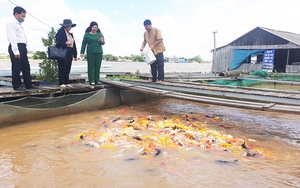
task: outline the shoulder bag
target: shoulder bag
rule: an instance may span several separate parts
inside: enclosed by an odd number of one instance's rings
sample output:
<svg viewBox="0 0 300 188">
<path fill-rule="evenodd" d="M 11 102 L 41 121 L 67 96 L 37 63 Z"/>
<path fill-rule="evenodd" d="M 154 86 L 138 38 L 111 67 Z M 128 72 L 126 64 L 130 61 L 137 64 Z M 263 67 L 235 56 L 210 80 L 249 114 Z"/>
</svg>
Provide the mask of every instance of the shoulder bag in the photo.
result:
<svg viewBox="0 0 300 188">
<path fill-rule="evenodd" d="M 48 59 L 56 60 L 61 61 L 65 61 L 66 59 L 67 49 L 61 48 L 59 48 L 55 46 L 49 46 L 48 49 Z"/>
</svg>

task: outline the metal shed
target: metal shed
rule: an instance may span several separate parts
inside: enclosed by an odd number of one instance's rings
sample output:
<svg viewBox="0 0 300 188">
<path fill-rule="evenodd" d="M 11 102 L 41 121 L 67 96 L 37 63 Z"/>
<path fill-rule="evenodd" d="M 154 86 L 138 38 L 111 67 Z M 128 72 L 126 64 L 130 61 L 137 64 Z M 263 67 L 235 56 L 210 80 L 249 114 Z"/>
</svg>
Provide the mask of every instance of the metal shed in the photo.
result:
<svg viewBox="0 0 300 188">
<path fill-rule="evenodd" d="M 252 30 L 238 38 L 229 44 L 215 49 L 215 53 L 213 58 L 212 72 L 220 72 L 237 69 L 243 72 L 251 72 L 258 70 L 266 69 L 270 72 L 275 71 L 281 73 L 300 73 L 300 34 L 293 33 L 284 31 L 279 31 L 262 27 L 257 27 Z M 252 60 L 255 56 L 256 60 Z"/>
</svg>

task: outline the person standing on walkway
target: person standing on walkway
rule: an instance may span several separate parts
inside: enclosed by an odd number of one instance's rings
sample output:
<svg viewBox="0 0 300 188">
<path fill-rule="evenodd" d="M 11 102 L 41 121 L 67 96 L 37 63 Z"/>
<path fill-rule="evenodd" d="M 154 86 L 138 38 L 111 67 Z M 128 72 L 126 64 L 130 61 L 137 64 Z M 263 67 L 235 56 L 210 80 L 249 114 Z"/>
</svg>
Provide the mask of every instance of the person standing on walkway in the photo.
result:
<svg viewBox="0 0 300 188">
<path fill-rule="evenodd" d="M 146 30 L 144 34 L 144 40 L 140 49 L 140 51 L 143 51 L 147 43 L 153 52 L 156 58 L 156 61 L 150 65 L 151 69 L 152 79 L 149 79 L 150 82 L 154 82 L 158 81 L 158 83 L 162 84 L 164 80 L 164 59 L 163 52 L 165 51 L 165 47 L 163 41 L 162 35 L 160 30 L 156 28 L 152 27 L 152 22 L 148 19 L 144 21 L 144 26 Z"/>
<path fill-rule="evenodd" d="M 105 43 L 104 37 L 99 28 L 98 29 L 98 24 L 93 21 L 89 24 L 91 25 L 86 29 L 85 34 L 83 38 L 80 55 L 82 59 L 84 56 L 85 50 L 87 45 L 87 52 L 88 72 L 88 78 L 90 85 L 96 85 L 94 84 L 100 85 L 100 69 L 102 61 L 103 53 L 102 45 L 106 44 Z"/>
<path fill-rule="evenodd" d="M 32 78 L 30 74 L 30 65 L 28 59 L 26 45 L 27 47 L 27 39 L 25 33 L 25 32 L 22 26 L 22 22 L 24 22 L 26 16 L 26 12 L 24 8 L 18 6 L 13 9 L 13 13 L 14 17 L 13 19 L 7 22 L 6 29 L 7 38 L 9 43 L 8 51 L 10 56 L 11 64 L 12 62 L 12 83 L 13 89 L 18 91 L 25 90 L 22 86 L 21 88 L 22 82 L 20 77 L 20 73 L 22 72 L 24 83 L 26 89 L 34 89 L 36 88 L 32 86 Z"/>
<path fill-rule="evenodd" d="M 71 69 L 73 57 L 76 62 L 77 60 L 77 50 L 76 45 L 73 34 L 69 32 L 71 29 L 77 25 L 75 23 L 74 25 L 70 19 L 64 19 L 60 29 L 57 32 L 56 37 L 55 35 L 56 43 L 56 47 L 60 47 L 66 49 L 67 49 L 66 60 L 62 60 L 58 61 L 58 63 L 59 85 L 63 88 L 68 87 L 72 87 L 70 84 L 69 76 Z"/>
</svg>

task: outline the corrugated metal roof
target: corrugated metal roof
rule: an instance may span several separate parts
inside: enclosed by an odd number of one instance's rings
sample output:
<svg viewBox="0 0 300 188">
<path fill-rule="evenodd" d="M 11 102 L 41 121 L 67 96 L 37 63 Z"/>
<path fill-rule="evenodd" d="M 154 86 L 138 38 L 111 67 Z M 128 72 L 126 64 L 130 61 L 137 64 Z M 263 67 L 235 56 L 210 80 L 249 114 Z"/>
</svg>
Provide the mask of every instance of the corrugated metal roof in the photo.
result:
<svg viewBox="0 0 300 188">
<path fill-rule="evenodd" d="M 285 31 L 280 31 L 263 27 L 259 27 L 259 26 L 253 29 L 241 36 L 236 39 L 228 44 L 217 48 L 215 49 L 219 49 L 232 44 L 236 41 L 252 32 L 257 29 L 261 29 L 272 34 L 284 39 L 293 43 L 300 46 L 300 34 L 293 33 Z M 211 53 L 213 50 L 212 48 Z"/>
<path fill-rule="evenodd" d="M 268 32 L 282 38 L 295 44 L 300 45 L 300 34 L 293 33 L 285 31 L 280 31 L 267 28 L 261 27 L 257 27 Z"/>
</svg>

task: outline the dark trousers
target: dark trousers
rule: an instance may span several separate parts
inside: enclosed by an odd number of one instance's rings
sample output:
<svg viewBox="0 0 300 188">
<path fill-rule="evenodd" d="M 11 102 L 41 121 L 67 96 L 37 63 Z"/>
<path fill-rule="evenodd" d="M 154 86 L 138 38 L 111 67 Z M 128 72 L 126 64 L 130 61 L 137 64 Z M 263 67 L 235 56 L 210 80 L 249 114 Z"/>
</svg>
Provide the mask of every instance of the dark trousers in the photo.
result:
<svg viewBox="0 0 300 188">
<path fill-rule="evenodd" d="M 22 43 L 18 43 L 18 47 L 20 54 L 20 59 L 15 58 L 15 54 L 12 52 L 11 45 L 9 45 L 8 50 L 10 57 L 10 58 L 12 65 L 12 85 L 14 89 L 19 88 L 22 84 L 20 74 L 22 72 L 24 83 L 26 88 L 28 88 L 32 87 L 32 79 L 30 73 L 30 65 L 28 60 L 26 44 Z"/>
<path fill-rule="evenodd" d="M 58 71 L 59 81 L 59 85 L 65 84 L 69 84 L 70 83 L 69 79 L 69 75 L 71 70 L 71 68 L 73 57 L 73 49 L 71 48 L 67 48 L 66 60 L 64 61 L 58 61 Z"/>
<path fill-rule="evenodd" d="M 152 81 L 155 82 L 158 80 L 160 81 L 164 81 L 164 58 L 163 53 L 164 52 L 160 53 L 156 55 L 155 54 L 156 60 L 156 61 L 150 65 L 151 67 Z"/>
</svg>

